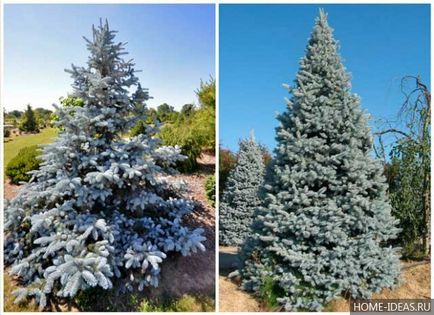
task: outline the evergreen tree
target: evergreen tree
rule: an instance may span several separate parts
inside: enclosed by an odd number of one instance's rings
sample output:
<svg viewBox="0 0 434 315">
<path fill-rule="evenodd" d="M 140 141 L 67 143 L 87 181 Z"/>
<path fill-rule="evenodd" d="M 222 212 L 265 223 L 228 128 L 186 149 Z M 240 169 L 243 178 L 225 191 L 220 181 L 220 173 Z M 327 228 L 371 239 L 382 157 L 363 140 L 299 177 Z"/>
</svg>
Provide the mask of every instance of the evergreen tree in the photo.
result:
<svg viewBox="0 0 434 315">
<path fill-rule="evenodd" d="M 360 107 L 360 99 L 350 91 L 350 78 L 341 62 L 336 41 L 332 38 L 332 31 L 327 22 L 326 14 L 322 10 L 317 20 L 293 87 L 289 89 L 293 97 L 287 100 L 288 109 L 278 117 L 280 124 L 276 131 L 277 147 L 265 188 L 264 206 L 258 210 L 252 234 L 243 247 L 242 257 L 245 262 L 241 269 L 243 288 L 257 292 L 268 290 L 286 310 L 320 310 L 323 305 L 344 292 L 350 293 L 353 298 L 367 298 L 382 288 L 394 286 L 399 274 L 399 261 L 396 249 L 386 246 L 386 241 L 395 237 L 400 230 L 396 228 L 397 220 L 392 217 L 381 163 L 371 157 L 372 139 L 365 114 Z"/>
<path fill-rule="evenodd" d="M 22 131 L 29 132 L 38 132 L 38 126 L 34 111 L 33 110 L 30 105 L 27 105 L 27 109 L 26 110 L 22 116 L 19 129 Z"/>
<path fill-rule="evenodd" d="M 200 243 L 204 241 L 202 228 L 191 230 L 182 224 L 182 217 L 192 210 L 192 201 L 178 197 L 182 184 L 167 180 L 172 165 L 182 158 L 177 147 L 163 147 L 154 135 L 157 129 L 149 125 L 146 133 L 127 139 L 121 138 L 136 122 L 136 117 L 142 117 L 146 109 L 145 101 L 149 98 L 147 90 L 142 89 L 135 74 L 133 61 L 124 61 L 124 43 L 114 43 L 114 31 L 109 30 L 107 22 L 93 29 L 93 39 L 86 42 L 90 55 L 86 67 L 73 66 L 69 71 L 73 79 L 73 97 L 83 100 L 83 106 L 65 106 L 56 108 L 62 130 L 54 143 L 43 148 L 41 170 L 34 171 L 32 180 L 5 208 L 5 263 L 11 265 L 11 274 L 19 277 L 24 286 L 14 292 L 18 302 L 32 295 L 43 309 L 47 302 L 47 298 L 56 297 L 72 298 L 80 291 L 93 287 L 112 288 L 116 279 L 119 292 L 158 285 L 160 265 L 170 252 L 180 252 L 183 256 L 206 248 Z"/>
<path fill-rule="evenodd" d="M 264 170 L 262 151 L 259 145 L 254 142 L 253 132 L 249 139 L 240 141 L 240 147 L 237 162 L 235 168 L 230 172 L 225 189 L 223 192 L 219 208 L 220 218 L 220 244 L 238 246 L 243 243 L 249 232 L 249 228 L 252 222 L 255 208 L 260 205 L 260 200 L 258 196 L 258 190 L 263 180 Z"/>
</svg>

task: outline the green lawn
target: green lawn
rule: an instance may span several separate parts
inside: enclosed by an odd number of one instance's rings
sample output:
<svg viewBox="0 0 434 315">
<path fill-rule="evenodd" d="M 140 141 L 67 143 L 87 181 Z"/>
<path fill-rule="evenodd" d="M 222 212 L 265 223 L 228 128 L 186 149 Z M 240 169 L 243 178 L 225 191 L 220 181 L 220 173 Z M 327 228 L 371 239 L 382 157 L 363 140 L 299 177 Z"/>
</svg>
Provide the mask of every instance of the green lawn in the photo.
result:
<svg viewBox="0 0 434 315">
<path fill-rule="evenodd" d="M 21 148 L 37 144 L 46 144 L 52 142 L 54 137 L 57 135 L 58 131 L 56 128 L 44 128 L 40 133 L 36 134 L 31 134 L 18 136 L 14 136 L 9 138 L 4 138 L 4 168 L 12 158 L 18 153 Z"/>
</svg>

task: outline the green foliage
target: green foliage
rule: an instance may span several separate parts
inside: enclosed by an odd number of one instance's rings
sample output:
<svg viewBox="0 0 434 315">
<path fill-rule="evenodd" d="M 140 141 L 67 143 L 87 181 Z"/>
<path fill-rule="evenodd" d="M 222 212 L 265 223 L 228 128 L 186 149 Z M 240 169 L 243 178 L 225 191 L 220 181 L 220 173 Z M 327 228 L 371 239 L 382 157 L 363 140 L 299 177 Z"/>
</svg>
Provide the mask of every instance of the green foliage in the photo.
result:
<svg viewBox="0 0 434 315">
<path fill-rule="evenodd" d="M 200 155 L 202 150 L 202 146 L 198 140 L 194 135 L 195 131 L 186 124 L 179 124 L 175 125 L 167 125 L 162 128 L 159 134 L 160 139 L 163 141 L 164 145 L 169 145 L 173 146 L 177 145 L 181 147 L 181 154 L 187 157 L 187 159 L 183 161 L 179 161 L 176 167 L 179 171 L 184 172 L 189 172 L 194 171 L 197 167 L 197 160 Z"/>
<path fill-rule="evenodd" d="M 23 114 L 23 112 L 18 110 L 14 110 L 10 112 L 7 112 L 9 113 L 4 112 L 4 124 L 7 125 L 12 125 L 13 127 L 17 127 L 21 118 Z"/>
<path fill-rule="evenodd" d="M 194 171 L 197 167 L 197 159 L 203 150 L 214 150 L 215 146 L 215 81 L 210 82 L 201 82 L 201 88 L 196 92 L 198 96 L 201 106 L 196 110 L 189 105 L 184 107 L 182 113 L 178 115 L 176 121 L 167 121 L 162 128 L 159 135 L 165 145 L 179 145 L 182 149 L 182 154 L 188 157 L 187 160 L 178 163 L 178 169 L 183 172 L 189 172 Z"/>
<path fill-rule="evenodd" d="M 4 129 L 4 137 L 6 138 L 10 137 L 10 136 L 11 133 L 9 129 Z"/>
<path fill-rule="evenodd" d="M 51 122 L 53 113 L 53 111 L 47 109 L 41 108 L 36 108 L 34 111 L 38 126 L 42 128 L 45 128 L 51 126 Z"/>
<path fill-rule="evenodd" d="M 70 96 L 66 96 L 68 97 L 60 97 L 59 100 L 60 104 L 64 107 L 68 108 L 69 107 L 83 107 L 84 105 L 84 101 L 78 97 Z M 59 121 L 59 118 L 57 114 L 53 113 L 52 112 L 50 116 L 50 120 L 51 124 L 53 122 Z"/>
<path fill-rule="evenodd" d="M 58 133 L 58 128 L 44 128 L 40 133 L 36 134 L 28 134 L 10 138 L 4 145 L 4 165 L 6 166 L 9 162 L 22 148 L 38 144 L 38 145 L 51 143 Z"/>
<path fill-rule="evenodd" d="M 389 193 L 394 216 L 400 220 L 400 226 L 402 230 L 398 240 L 402 248 L 401 253 L 404 257 L 411 257 L 419 255 L 418 251 L 422 251 L 420 240 L 423 236 L 425 227 L 424 218 L 423 196 L 424 192 L 423 184 L 424 178 L 424 171 L 423 162 L 420 155 L 420 149 L 416 143 L 410 140 L 402 140 L 395 146 L 391 152 L 392 158 L 392 167 L 389 168 Z M 393 169 L 396 174 L 390 174 Z"/>
<path fill-rule="evenodd" d="M 227 149 L 220 147 L 219 150 L 219 189 L 221 193 L 224 190 L 226 182 L 228 178 L 230 171 L 235 167 L 237 159 L 237 157 L 233 152 L 228 149 Z"/>
<path fill-rule="evenodd" d="M 22 131 L 31 133 L 38 132 L 39 132 L 38 126 L 34 111 L 33 110 L 30 105 L 27 105 L 27 108 L 22 117 L 20 123 L 19 129 Z"/>
<path fill-rule="evenodd" d="M 146 129 L 145 127 L 147 123 L 146 121 L 142 120 L 141 120 L 136 123 L 136 125 L 131 129 L 130 134 L 130 136 L 134 137 L 144 133 Z"/>
<path fill-rule="evenodd" d="M 84 102 L 81 98 L 70 96 L 66 96 L 68 97 L 61 97 L 59 100 L 62 106 L 67 107 L 82 107 L 84 106 Z"/>
<path fill-rule="evenodd" d="M 138 121 L 135 126 L 131 129 L 130 134 L 132 137 L 136 136 L 140 134 L 144 134 L 146 131 L 146 125 L 155 124 L 155 122 L 159 120 L 157 110 L 153 108 L 148 108 L 150 109 L 146 109 L 146 115 L 145 113 L 146 118 L 145 120 L 143 119 Z"/>
<path fill-rule="evenodd" d="M 180 299 L 176 300 L 169 300 L 158 303 L 154 302 L 147 301 L 143 301 L 139 308 L 139 312 L 211 312 L 215 311 L 214 300 L 209 297 L 204 296 L 196 297 L 189 295 L 183 295 Z"/>
<path fill-rule="evenodd" d="M 191 116 L 195 111 L 195 107 L 194 104 L 184 104 L 180 112 L 180 117 L 182 117 L 182 118 Z"/>
<path fill-rule="evenodd" d="M 23 114 L 23 112 L 18 110 L 14 110 L 12 111 L 8 113 L 7 112 L 7 116 L 13 117 L 17 119 L 20 119 Z"/>
<path fill-rule="evenodd" d="M 213 207 L 215 206 L 216 194 L 216 185 L 215 176 L 213 175 L 211 175 L 206 178 L 204 186 L 205 188 L 205 190 L 208 200 Z"/>
<path fill-rule="evenodd" d="M 274 282 L 273 277 L 267 276 L 265 276 L 262 282 L 259 290 L 259 294 L 261 299 L 265 304 L 266 305 L 266 309 L 270 311 L 273 311 L 279 306 L 278 299 L 280 297 L 285 293 L 275 280 Z"/>
<path fill-rule="evenodd" d="M 201 107 L 214 107 L 215 109 L 215 79 L 211 77 L 209 81 L 202 81 L 201 79 L 200 87 L 196 92 Z"/>
<path fill-rule="evenodd" d="M 28 172 L 34 170 L 38 169 L 41 162 L 38 157 L 40 154 L 39 149 L 37 145 L 22 148 L 16 156 L 7 164 L 5 174 L 10 179 L 12 184 L 18 184 L 23 181 L 26 182 L 30 180 L 31 176 Z"/>
<path fill-rule="evenodd" d="M 174 107 L 165 103 L 163 103 L 157 107 L 157 119 L 161 122 L 171 122 L 176 120 L 178 116 L 179 113 L 175 111 Z"/>
<path fill-rule="evenodd" d="M 413 76 L 406 76 L 401 81 L 401 88 L 405 98 L 399 111 L 395 122 L 388 122 L 386 129 L 377 133 L 379 146 L 376 147 L 376 153 L 385 160 L 383 135 L 389 134 L 393 135 L 393 142 L 385 145 L 392 147 L 390 154 L 390 160 L 385 163 L 384 171 L 389 185 L 388 191 L 392 206 L 394 216 L 399 219 L 401 231 L 396 242 L 402 248 L 401 253 L 405 258 L 411 258 L 423 256 L 429 256 L 430 248 L 430 215 L 431 211 L 430 194 L 430 182 L 431 174 L 430 164 L 431 158 L 430 154 L 431 144 L 430 125 L 430 108 L 431 96 L 427 86 L 421 82 L 419 77 Z"/>
</svg>

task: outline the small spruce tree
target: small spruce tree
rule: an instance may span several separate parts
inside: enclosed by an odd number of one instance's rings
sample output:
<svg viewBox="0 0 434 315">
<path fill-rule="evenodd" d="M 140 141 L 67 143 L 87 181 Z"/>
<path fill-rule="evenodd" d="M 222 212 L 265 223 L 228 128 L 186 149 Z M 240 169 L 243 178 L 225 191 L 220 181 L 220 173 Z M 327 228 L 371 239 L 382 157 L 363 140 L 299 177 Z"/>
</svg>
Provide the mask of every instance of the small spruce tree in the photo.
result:
<svg viewBox="0 0 434 315">
<path fill-rule="evenodd" d="M 184 158 L 177 147 L 163 147 L 154 135 L 157 131 L 156 127 L 148 124 L 146 133 L 127 139 L 121 138 L 136 122 L 136 117 L 142 117 L 146 109 L 145 101 L 149 98 L 147 90 L 141 87 L 135 74 L 133 62 L 124 60 L 124 44 L 114 42 L 114 31 L 109 30 L 107 22 L 93 29 L 93 40 L 86 40 L 90 56 L 85 67 L 74 66 L 68 71 L 74 80 L 72 97 L 81 99 L 84 106 L 65 106 L 57 108 L 58 123 L 62 128 L 54 143 L 43 148 L 41 168 L 33 173 L 32 181 L 5 207 L 5 263 L 11 266 L 11 274 L 19 277 L 24 286 L 14 292 L 17 302 L 33 296 L 43 309 L 51 297 L 73 298 L 79 291 L 94 287 L 111 289 L 116 281 L 116 288 L 122 292 L 136 288 L 142 290 L 148 286 L 157 286 L 160 266 L 170 252 L 180 252 L 183 256 L 206 248 L 201 244 L 205 239 L 200 228 L 192 230 L 182 224 L 183 216 L 192 210 L 193 202 L 179 197 L 180 185 L 167 179 L 171 165 Z"/>
<path fill-rule="evenodd" d="M 38 126 L 36 117 L 34 112 L 30 105 L 27 105 L 27 108 L 23 115 L 21 119 L 19 128 L 21 131 L 30 132 L 38 132 Z"/>
<path fill-rule="evenodd" d="M 344 292 L 348 292 L 354 298 L 369 298 L 372 293 L 394 285 L 399 275 L 399 262 L 397 250 L 386 245 L 389 239 L 395 238 L 399 230 L 396 226 L 397 220 L 392 217 L 381 163 L 372 159 L 372 139 L 366 116 L 359 106 L 359 98 L 350 91 L 350 78 L 341 62 L 336 41 L 332 38 L 332 31 L 327 22 L 326 14 L 321 10 L 306 50 L 306 54 L 301 60 L 294 87 L 289 88 L 293 98 L 287 100 L 288 109 L 278 117 L 280 124 L 277 130 L 275 155 L 265 187 L 264 205 L 258 211 L 252 234 L 243 247 L 242 257 L 245 262 L 240 270 L 243 288 L 264 294 L 264 290 L 271 290 L 270 295 L 287 310 L 319 310 L 327 303 Z"/>
<path fill-rule="evenodd" d="M 265 170 L 262 153 L 260 146 L 256 143 L 252 132 L 250 138 L 245 140 L 240 141 L 240 147 L 237 162 L 234 169 L 230 173 L 227 181 L 225 190 L 223 192 L 219 208 L 220 218 L 220 230 L 219 234 L 220 240 L 220 244 L 225 245 L 238 246 L 242 244 L 250 231 L 249 227 L 252 222 L 255 209 L 260 205 L 260 200 L 258 194 L 259 187 L 262 183 Z"/>
</svg>

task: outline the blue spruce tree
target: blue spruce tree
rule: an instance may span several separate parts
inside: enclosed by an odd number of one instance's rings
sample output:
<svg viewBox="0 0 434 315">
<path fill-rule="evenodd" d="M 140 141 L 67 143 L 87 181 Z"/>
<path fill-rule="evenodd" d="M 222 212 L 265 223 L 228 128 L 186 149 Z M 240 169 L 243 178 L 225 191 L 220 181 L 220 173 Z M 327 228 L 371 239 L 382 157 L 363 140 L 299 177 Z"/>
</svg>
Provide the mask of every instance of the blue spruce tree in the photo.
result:
<svg viewBox="0 0 434 315">
<path fill-rule="evenodd" d="M 42 310 L 47 304 L 47 300 L 53 297 L 72 298 L 80 291 L 93 287 L 111 289 L 117 279 L 116 287 L 122 291 L 135 288 L 142 290 L 148 286 L 157 286 L 161 264 L 170 252 L 180 252 L 183 256 L 204 249 L 202 229 L 190 229 L 182 224 L 182 217 L 191 211 L 193 206 L 191 201 L 178 197 L 183 186 L 166 178 L 172 172 L 171 165 L 184 158 L 178 148 L 161 146 L 160 141 L 154 136 L 158 129 L 153 125 L 147 125 L 145 133 L 129 139 L 122 138 L 146 111 L 145 101 L 149 98 L 147 90 L 141 87 L 135 74 L 134 63 L 123 59 L 124 43 L 114 43 L 114 31 L 109 30 L 107 22 L 93 29 L 93 39 L 86 41 L 90 56 L 85 67 L 74 66 L 68 71 L 73 79 L 73 96 L 83 100 L 84 106 L 73 106 L 57 108 L 61 130 L 54 143 L 44 148 L 41 157 L 43 161 L 39 170 L 33 172 L 32 181 L 5 207 L 5 264 L 11 266 L 11 274 L 17 276 L 24 286 L 14 292 L 17 303 L 33 296 Z"/>
<path fill-rule="evenodd" d="M 258 292 L 267 287 L 286 310 L 321 310 L 325 304 L 346 291 L 354 298 L 369 298 L 372 293 L 394 285 L 399 275 L 399 257 L 396 250 L 386 245 L 388 240 L 395 238 L 399 230 L 395 227 L 398 221 L 391 216 L 391 210 L 386 193 L 386 186 L 381 163 L 372 159 L 371 151 L 372 139 L 366 116 L 359 106 L 360 99 L 350 91 L 350 78 L 341 62 L 336 41 L 332 38 L 332 31 L 327 22 L 326 14 L 322 10 L 317 20 L 293 87 L 287 87 L 292 95 L 291 99 L 287 99 L 288 109 L 278 117 L 280 124 L 276 131 L 277 145 L 270 175 L 265 185 L 266 193 L 263 207 L 259 209 L 252 234 L 243 247 L 242 256 L 245 261 L 241 269 L 242 284 L 244 289 Z"/>
<path fill-rule="evenodd" d="M 250 230 L 249 228 L 252 221 L 255 208 L 260 205 L 260 200 L 258 196 L 258 191 L 259 187 L 262 183 L 264 174 L 264 165 L 261 148 L 255 143 L 253 131 L 249 139 L 240 141 L 240 147 L 237 162 L 234 169 L 230 172 L 225 189 L 222 195 L 222 199 L 219 206 L 220 222 L 220 233 L 219 231 L 220 244 L 227 245 L 238 246 L 242 244 Z"/>
</svg>

